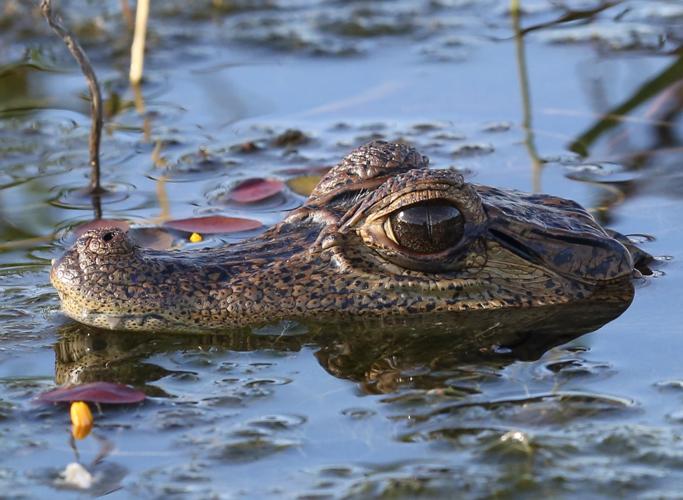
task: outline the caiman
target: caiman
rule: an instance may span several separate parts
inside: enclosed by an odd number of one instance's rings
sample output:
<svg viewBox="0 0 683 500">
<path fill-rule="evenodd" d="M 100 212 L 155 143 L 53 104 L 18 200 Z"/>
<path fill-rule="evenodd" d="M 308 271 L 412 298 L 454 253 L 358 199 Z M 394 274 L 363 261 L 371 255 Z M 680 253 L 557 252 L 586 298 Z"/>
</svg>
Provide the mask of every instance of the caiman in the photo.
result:
<svg viewBox="0 0 683 500">
<path fill-rule="evenodd" d="M 455 315 L 468 311 L 520 309 L 595 300 L 611 300 L 628 305 L 633 297 L 632 277 L 649 256 L 632 245 L 624 236 L 604 229 L 586 210 L 573 201 L 542 194 L 530 194 L 466 182 L 455 169 L 428 169 L 428 158 L 407 145 L 375 141 L 354 150 L 324 176 L 303 205 L 289 214 L 283 221 L 258 236 L 219 248 L 160 251 L 141 248 L 122 229 L 104 228 L 86 231 L 52 267 L 51 278 L 66 314 L 80 322 L 104 329 L 182 332 L 219 330 L 291 320 L 307 322 L 331 319 L 380 319 L 384 321 Z"/>
</svg>

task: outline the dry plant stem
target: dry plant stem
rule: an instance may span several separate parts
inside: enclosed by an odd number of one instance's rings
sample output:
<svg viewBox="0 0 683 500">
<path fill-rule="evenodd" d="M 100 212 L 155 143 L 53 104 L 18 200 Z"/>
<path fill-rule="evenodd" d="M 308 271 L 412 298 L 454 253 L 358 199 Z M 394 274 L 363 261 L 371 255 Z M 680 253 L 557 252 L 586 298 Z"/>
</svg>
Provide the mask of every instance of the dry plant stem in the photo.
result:
<svg viewBox="0 0 683 500">
<path fill-rule="evenodd" d="M 532 188 L 533 192 L 537 193 L 541 191 L 541 181 L 542 161 L 538 153 L 535 143 L 534 133 L 532 123 L 532 116 L 530 90 L 526 60 L 524 41 L 520 23 L 521 6 L 518 0 L 511 0 L 510 8 L 515 36 L 516 60 L 517 60 L 519 83 L 521 93 L 523 110 L 523 121 L 522 126 L 525 133 L 525 145 L 531 160 L 532 166 Z"/>
<path fill-rule="evenodd" d="M 102 197 L 100 192 L 92 192 L 91 195 L 91 201 L 93 209 L 94 217 L 95 221 L 96 220 L 102 219 Z"/>
<path fill-rule="evenodd" d="M 120 0 L 121 9 L 122 15 L 128 28 L 133 31 L 134 23 L 134 19 L 128 0 Z"/>
<path fill-rule="evenodd" d="M 89 149 L 91 173 L 90 194 L 104 194 L 100 181 L 100 163 L 99 158 L 100 142 L 103 122 L 102 113 L 102 100 L 97 78 L 86 54 L 78 42 L 70 32 L 62 26 L 52 10 L 52 0 L 41 0 L 41 11 L 51 28 L 62 38 L 68 49 L 79 65 L 87 81 L 91 100 L 91 117 L 92 121 L 89 142 Z"/>
<path fill-rule="evenodd" d="M 146 32 L 149 12 L 149 0 L 138 0 L 136 9 L 135 28 L 133 42 L 131 48 L 131 64 L 129 78 L 132 84 L 137 84 L 141 81 L 143 73 Z"/>
</svg>

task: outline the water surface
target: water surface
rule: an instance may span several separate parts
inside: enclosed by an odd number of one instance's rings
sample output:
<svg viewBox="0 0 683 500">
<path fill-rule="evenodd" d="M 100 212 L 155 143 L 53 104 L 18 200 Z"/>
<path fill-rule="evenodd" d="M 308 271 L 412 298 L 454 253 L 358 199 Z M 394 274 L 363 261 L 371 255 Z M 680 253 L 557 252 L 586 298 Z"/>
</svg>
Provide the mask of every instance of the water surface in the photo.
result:
<svg viewBox="0 0 683 500">
<path fill-rule="evenodd" d="M 118 497 L 207 496 L 365 497 L 374 496 L 574 496 L 678 498 L 683 477 L 683 381 L 678 353 L 683 352 L 680 322 L 682 209 L 681 144 L 683 10 L 676 1 L 628 1 L 571 23 L 552 24 L 566 13 L 551 2 L 525 2 L 521 27 L 539 27 L 518 38 L 504 1 L 372 2 L 168 2 L 153 7 L 145 82 L 139 96 L 126 84 L 128 33 L 119 2 L 61 1 L 60 8 L 92 58 L 103 86 L 107 112 L 102 158 L 105 184 L 113 193 L 102 205 L 105 218 L 129 220 L 135 227 L 156 227 L 160 221 L 209 214 L 245 216 L 273 225 L 305 198 L 288 188 L 282 196 L 251 207 L 225 203 L 220 195 L 240 180 L 266 176 L 287 181 L 334 164 L 352 148 L 372 138 L 409 141 L 431 157 L 433 166 L 458 166 L 475 182 L 565 196 L 591 208 L 599 219 L 624 234 L 641 234 L 644 248 L 661 259 L 654 275 L 638 281 L 634 304 L 617 320 L 569 342 L 519 355 L 503 352 L 463 359 L 453 343 L 412 350 L 409 338 L 389 338 L 378 329 L 345 331 L 345 325 L 329 325 L 330 336 L 310 337 L 295 326 L 275 338 L 262 331 L 224 337 L 145 337 L 98 332 L 75 324 L 60 314 L 57 297 L 48 280 L 49 264 L 69 241 L 68 229 L 93 217 L 92 201 L 81 193 L 87 182 L 88 105 L 84 81 L 66 52 L 32 9 L 20 2 L 5 0 L 0 5 L 0 354 L 0 491 L 9 497 L 73 496 L 55 483 L 60 471 L 76 458 L 70 446 L 67 408 L 33 406 L 32 397 L 67 380 L 108 380 L 134 384 L 151 397 L 140 406 L 103 409 L 93 435 L 77 443 L 81 462 L 97 476 L 90 495 L 112 492 Z M 304 140 L 279 146 L 276 138 L 290 128 L 302 131 Z M 81 373 L 69 364 L 86 354 L 94 361 Z M 261 148 L 248 155 L 239 146 L 250 140 Z M 575 9 L 595 9 L 598 3 L 570 2 Z"/>
</svg>

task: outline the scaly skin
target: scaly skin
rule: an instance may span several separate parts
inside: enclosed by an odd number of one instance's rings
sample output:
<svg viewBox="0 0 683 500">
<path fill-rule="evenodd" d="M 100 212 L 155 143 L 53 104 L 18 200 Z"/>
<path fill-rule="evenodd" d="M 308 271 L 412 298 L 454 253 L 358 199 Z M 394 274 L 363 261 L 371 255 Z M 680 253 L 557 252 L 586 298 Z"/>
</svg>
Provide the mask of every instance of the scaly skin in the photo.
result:
<svg viewBox="0 0 683 500">
<path fill-rule="evenodd" d="M 137 247 L 124 232 L 116 228 L 89 230 L 52 266 L 51 279 L 61 298 L 64 313 L 82 323 L 107 329 L 187 332 L 226 329 L 291 319 L 307 321 L 332 317 L 399 318 L 504 308 L 527 308 L 586 300 L 607 288 L 614 299 L 628 303 L 632 299 L 634 260 L 622 236 L 607 232 L 577 203 L 546 195 L 528 194 L 467 183 L 457 171 L 427 169 L 428 159 L 407 146 L 376 141 L 355 150 L 323 178 L 304 205 L 261 236 L 221 248 L 164 252 Z M 456 207 L 463 220 L 461 237 L 445 250 L 425 254 L 404 249 L 387 231 L 387 218 L 406 207 L 419 205 L 430 199 Z"/>
</svg>

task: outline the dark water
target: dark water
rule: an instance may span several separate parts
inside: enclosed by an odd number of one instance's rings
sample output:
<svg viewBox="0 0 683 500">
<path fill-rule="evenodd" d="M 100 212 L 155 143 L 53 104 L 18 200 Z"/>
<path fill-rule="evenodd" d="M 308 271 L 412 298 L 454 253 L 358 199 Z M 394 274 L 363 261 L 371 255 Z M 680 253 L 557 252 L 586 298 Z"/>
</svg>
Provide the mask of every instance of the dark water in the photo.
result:
<svg viewBox="0 0 683 500">
<path fill-rule="evenodd" d="M 551 23 L 567 13 L 550 1 L 523 2 L 522 28 L 534 27 L 519 44 L 505 2 L 456 0 L 424 2 L 159 2 L 153 3 L 145 84 L 137 97 L 126 82 L 129 35 L 118 2 L 63 1 L 59 8 L 90 54 L 103 85 L 107 114 L 103 144 L 104 179 L 113 194 L 104 200 L 104 217 L 152 227 L 163 220 L 215 213 L 251 217 L 272 225 L 305 199 L 291 190 L 261 205 L 243 207 L 223 203 L 220 195 L 240 180 L 267 175 L 289 182 L 306 170 L 332 165 L 353 147 L 374 137 L 408 140 L 430 156 L 434 165 L 462 167 L 475 182 L 566 196 L 592 208 L 599 219 L 623 233 L 644 233 L 643 248 L 662 259 L 654 276 L 638 281 L 635 302 L 620 318 L 563 345 L 480 357 L 464 356 L 453 341 L 418 346 L 413 338 L 331 324 L 329 336 L 312 336 L 299 327 L 225 337 L 145 337 L 95 332 L 64 319 L 48 279 L 49 261 L 61 253 L 70 228 L 93 217 L 91 200 L 80 192 L 87 182 L 88 107 L 84 82 L 67 53 L 27 2 L 0 1 L 0 491 L 3 497 L 74 496 L 56 483 L 59 472 L 76 459 L 70 446 L 67 408 L 33 406 L 32 397 L 64 381 L 111 380 L 142 387 L 151 397 L 141 406 L 102 409 L 93 435 L 78 443 L 81 462 L 95 474 L 95 485 L 84 494 L 145 497 L 327 496 L 604 497 L 680 498 L 683 481 L 683 393 L 681 307 L 683 108 L 683 8 L 678 1 L 626 1 L 588 17 L 560 25 Z M 302 130 L 307 140 L 279 147 L 274 139 L 288 129 Z M 597 10 L 598 2 L 566 2 L 574 10 Z M 251 140 L 263 148 L 250 155 L 238 145 Z"/>
</svg>

